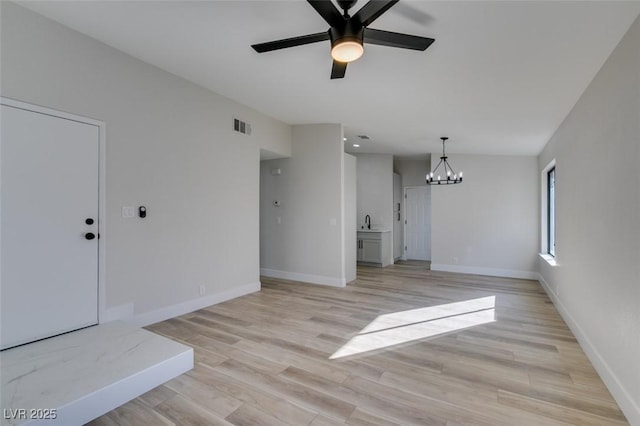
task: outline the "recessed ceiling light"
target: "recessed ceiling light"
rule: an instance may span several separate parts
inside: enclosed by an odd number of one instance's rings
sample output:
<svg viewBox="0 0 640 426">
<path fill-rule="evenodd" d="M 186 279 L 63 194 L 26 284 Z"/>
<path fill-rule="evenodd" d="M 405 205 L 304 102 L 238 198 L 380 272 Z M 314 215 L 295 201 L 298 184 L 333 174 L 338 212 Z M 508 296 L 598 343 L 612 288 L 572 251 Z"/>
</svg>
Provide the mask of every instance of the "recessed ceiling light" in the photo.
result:
<svg viewBox="0 0 640 426">
<path fill-rule="evenodd" d="M 343 137 L 343 141 L 347 141 L 347 138 L 345 137 Z"/>
<path fill-rule="evenodd" d="M 360 147 L 360 145 L 358 144 L 353 144 L 353 147 L 356 148 Z"/>
</svg>

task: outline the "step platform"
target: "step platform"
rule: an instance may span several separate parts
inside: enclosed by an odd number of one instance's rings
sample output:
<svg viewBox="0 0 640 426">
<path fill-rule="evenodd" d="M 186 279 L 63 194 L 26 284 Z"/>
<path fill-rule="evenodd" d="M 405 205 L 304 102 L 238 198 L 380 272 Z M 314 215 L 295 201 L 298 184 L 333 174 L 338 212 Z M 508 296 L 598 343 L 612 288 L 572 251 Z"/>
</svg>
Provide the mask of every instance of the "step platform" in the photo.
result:
<svg viewBox="0 0 640 426">
<path fill-rule="evenodd" d="M 127 323 L 116 321 L 87 328 L 0 352 L 0 377 L 1 425 L 82 425 L 193 368 L 193 349 L 189 347 Z"/>
</svg>

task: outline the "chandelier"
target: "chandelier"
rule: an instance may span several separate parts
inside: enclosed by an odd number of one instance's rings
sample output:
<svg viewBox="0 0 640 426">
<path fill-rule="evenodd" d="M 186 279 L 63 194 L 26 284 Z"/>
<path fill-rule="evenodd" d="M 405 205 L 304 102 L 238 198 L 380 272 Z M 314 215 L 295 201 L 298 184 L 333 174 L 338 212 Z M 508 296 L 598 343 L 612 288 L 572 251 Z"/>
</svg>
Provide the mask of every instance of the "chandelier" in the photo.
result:
<svg viewBox="0 0 640 426">
<path fill-rule="evenodd" d="M 463 178 L 462 172 L 456 173 L 447 161 L 447 157 L 445 151 L 445 143 L 448 137 L 441 137 L 443 148 L 442 156 L 440 157 L 440 161 L 437 165 L 426 177 L 426 183 L 429 185 L 452 184 L 457 184 L 462 182 Z M 442 174 L 440 174 L 438 170 L 442 165 Z"/>
</svg>

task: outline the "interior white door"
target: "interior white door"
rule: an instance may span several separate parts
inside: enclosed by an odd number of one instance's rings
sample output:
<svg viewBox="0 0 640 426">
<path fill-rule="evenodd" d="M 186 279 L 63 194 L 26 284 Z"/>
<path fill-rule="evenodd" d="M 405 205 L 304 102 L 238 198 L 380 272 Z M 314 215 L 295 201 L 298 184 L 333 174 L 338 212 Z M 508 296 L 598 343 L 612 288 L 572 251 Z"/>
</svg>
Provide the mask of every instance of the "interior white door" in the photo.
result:
<svg viewBox="0 0 640 426">
<path fill-rule="evenodd" d="M 7 348 L 98 323 L 98 265 L 99 133 L 97 126 L 2 104 L 1 114 L 0 165 L 1 188 L 0 257 L 1 281 L 1 348 Z"/>
<path fill-rule="evenodd" d="M 405 188 L 405 234 L 406 258 L 412 260 L 431 260 L 430 225 L 430 213 L 431 215 L 429 187 L 409 187 Z"/>
</svg>

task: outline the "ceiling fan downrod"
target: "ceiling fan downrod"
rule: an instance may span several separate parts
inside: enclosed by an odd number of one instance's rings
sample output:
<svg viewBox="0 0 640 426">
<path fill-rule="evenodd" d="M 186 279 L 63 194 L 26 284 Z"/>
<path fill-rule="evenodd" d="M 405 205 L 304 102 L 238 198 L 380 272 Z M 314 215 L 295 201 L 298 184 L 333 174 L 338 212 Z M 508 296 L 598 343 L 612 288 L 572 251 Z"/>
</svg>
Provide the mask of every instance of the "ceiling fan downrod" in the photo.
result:
<svg viewBox="0 0 640 426">
<path fill-rule="evenodd" d="M 349 19 L 350 15 L 348 14 L 348 10 L 352 8 L 358 0 L 337 0 L 337 2 L 342 10 L 343 10 L 343 16 L 345 19 Z"/>
</svg>

